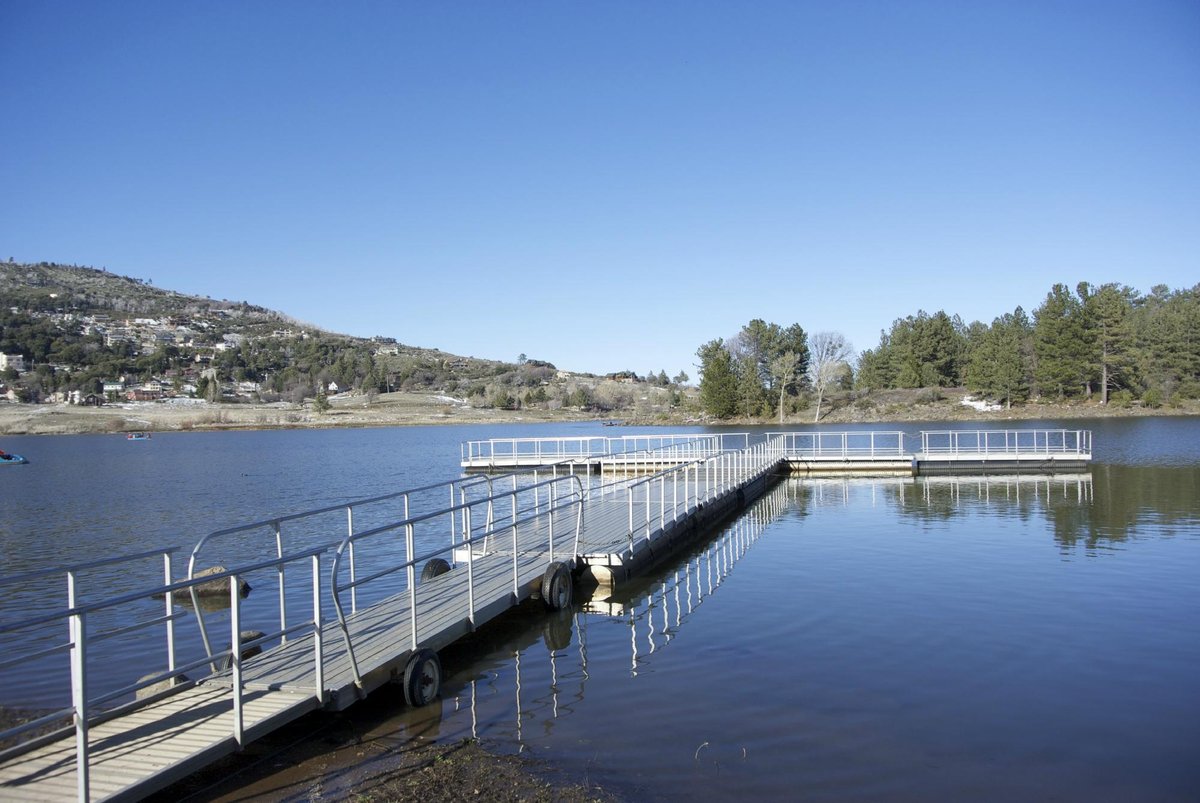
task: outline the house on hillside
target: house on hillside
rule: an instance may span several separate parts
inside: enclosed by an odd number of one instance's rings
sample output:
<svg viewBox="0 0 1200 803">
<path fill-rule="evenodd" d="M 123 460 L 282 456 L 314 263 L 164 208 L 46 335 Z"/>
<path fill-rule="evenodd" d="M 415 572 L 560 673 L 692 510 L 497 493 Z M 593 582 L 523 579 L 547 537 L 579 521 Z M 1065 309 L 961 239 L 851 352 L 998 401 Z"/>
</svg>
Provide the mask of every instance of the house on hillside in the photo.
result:
<svg viewBox="0 0 1200 803">
<path fill-rule="evenodd" d="M 25 361 L 23 355 L 19 354 L 4 354 L 0 353 L 0 370 L 5 370 L 10 368 L 18 372 L 23 372 L 27 370 Z"/>
</svg>

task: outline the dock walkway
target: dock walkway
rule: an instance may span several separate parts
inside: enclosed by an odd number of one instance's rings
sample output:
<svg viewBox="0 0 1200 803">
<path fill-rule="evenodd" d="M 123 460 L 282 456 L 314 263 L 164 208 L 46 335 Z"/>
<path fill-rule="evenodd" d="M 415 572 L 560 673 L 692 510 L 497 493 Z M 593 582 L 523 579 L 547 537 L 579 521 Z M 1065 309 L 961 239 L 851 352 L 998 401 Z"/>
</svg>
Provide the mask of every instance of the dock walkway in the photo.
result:
<svg viewBox="0 0 1200 803">
<path fill-rule="evenodd" d="M 351 504 L 349 530 L 341 542 L 283 554 L 284 526 L 343 511 L 331 508 L 209 534 L 192 551 L 188 579 L 171 583 L 171 552 L 143 554 L 132 558 L 165 560 L 164 582 L 132 593 L 77 605 L 76 582 L 97 564 L 64 569 L 72 592 L 66 610 L 0 628 L 0 633 L 69 624 L 70 643 L 0 662 L 0 667 L 64 657 L 71 664 L 71 705 L 0 737 L 21 737 L 24 729 L 69 719 L 73 726 L 25 742 L 0 754 L 0 796 L 7 800 L 135 800 L 171 784 L 293 719 L 318 709 L 343 709 L 385 683 L 402 682 L 409 703 L 422 704 L 435 697 L 440 681 L 439 650 L 531 596 L 541 596 L 552 609 L 570 605 L 572 571 L 591 571 L 603 578 L 624 577 L 711 518 L 734 511 L 781 469 L 779 443 L 764 443 L 683 463 L 669 470 L 592 487 L 570 473 L 511 482 L 467 478 L 446 484 L 452 504 L 428 512 L 412 513 L 408 492 Z M 229 646 L 180 663 L 172 652 L 167 665 L 138 683 L 115 690 L 95 690 L 88 681 L 90 652 L 110 634 L 88 626 L 88 619 L 165 596 L 166 614 L 122 628 L 166 627 L 170 645 L 179 614 L 172 604 L 204 583 L 226 581 L 229 600 Z M 240 628 L 241 579 L 265 573 L 279 576 L 280 630 L 246 640 Z M 258 530 L 275 536 L 274 556 L 201 578 L 195 576 L 195 556 L 223 538 L 246 538 Z M 353 509 L 380 503 L 400 506 L 404 517 L 355 531 Z M 128 700 L 135 692 L 189 672 L 211 670 L 200 682 L 186 681 L 137 703 Z M 422 532 L 450 521 L 450 543 L 418 553 Z M 307 598 L 308 619 L 288 625 L 287 605 Z M 201 605 L 196 607 L 205 645 L 212 643 Z M 365 602 L 376 587 L 400 589 L 381 599 Z M 31 574 L 0 580 L 0 584 L 30 581 Z M 330 600 L 338 615 L 330 619 L 321 612 Z M 260 655 L 248 655 L 249 647 L 267 647 Z M 400 556 L 393 552 L 398 539 L 405 543 Z"/>
</svg>

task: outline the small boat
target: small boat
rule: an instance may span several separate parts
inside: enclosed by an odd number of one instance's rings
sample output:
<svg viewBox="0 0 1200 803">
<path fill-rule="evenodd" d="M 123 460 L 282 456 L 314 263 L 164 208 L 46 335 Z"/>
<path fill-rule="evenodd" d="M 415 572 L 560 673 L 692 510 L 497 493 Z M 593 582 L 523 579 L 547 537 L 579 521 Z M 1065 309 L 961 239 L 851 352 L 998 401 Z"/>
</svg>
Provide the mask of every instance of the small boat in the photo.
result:
<svg viewBox="0 0 1200 803">
<path fill-rule="evenodd" d="M 150 433 L 146 432 L 131 432 L 126 434 L 127 440 L 133 440 L 138 441 L 145 440 L 149 440 L 151 437 Z"/>
<path fill-rule="evenodd" d="M 15 465 L 28 463 L 27 459 L 20 455 L 10 453 L 0 452 L 0 465 Z"/>
</svg>

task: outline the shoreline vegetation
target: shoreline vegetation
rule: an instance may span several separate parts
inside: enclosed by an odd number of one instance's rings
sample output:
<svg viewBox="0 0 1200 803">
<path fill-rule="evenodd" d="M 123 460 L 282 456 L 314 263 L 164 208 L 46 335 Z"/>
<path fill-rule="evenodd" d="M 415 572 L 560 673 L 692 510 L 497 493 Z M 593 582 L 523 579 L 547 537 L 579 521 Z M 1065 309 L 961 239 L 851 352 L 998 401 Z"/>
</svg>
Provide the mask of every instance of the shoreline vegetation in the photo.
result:
<svg viewBox="0 0 1200 803">
<path fill-rule="evenodd" d="M 318 410 L 313 403 L 196 403 L 130 402 L 91 407 L 73 405 L 0 402 L 0 435 L 51 435 L 150 432 L 382 427 L 432 425 L 510 424 L 594 421 L 632 426 L 781 426 L 777 418 L 710 418 L 687 406 L 642 416 L 630 410 L 603 414 L 581 410 L 505 409 L 473 406 L 438 394 L 399 392 L 374 396 L 350 395 L 331 399 L 327 410 Z M 1034 420 L 1113 417 L 1200 415 L 1200 402 L 1185 402 L 1176 406 L 1104 405 L 1088 400 L 1053 403 L 1024 403 L 1008 409 L 980 410 L 962 403 L 969 394 L 964 389 L 929 389 L 846 394 L 832 399 L 818 426 L 825 427 L 848 424 L 936 421 L 975 421 L 988 426 Z M 782 428 L 813 427 L 812 416 L 803 413 L 784 418 Z"/>
</svg>

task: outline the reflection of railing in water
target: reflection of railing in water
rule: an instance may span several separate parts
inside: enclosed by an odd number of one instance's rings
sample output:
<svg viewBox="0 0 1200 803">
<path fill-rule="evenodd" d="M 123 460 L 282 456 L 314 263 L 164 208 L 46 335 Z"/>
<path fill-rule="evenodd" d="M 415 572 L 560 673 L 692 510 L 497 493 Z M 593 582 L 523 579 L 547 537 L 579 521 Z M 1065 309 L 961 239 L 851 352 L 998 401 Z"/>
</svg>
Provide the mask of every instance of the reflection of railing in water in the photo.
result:
<svg viewBox="0 0 1200 803">
<path fill-rule="evenodd" d="M 1031 502 L 1049 503 L 1059 499 L 1079 504 L 1094 502 L 1093 482 L 1091 473 L 1069 473 L 1065 474 L 1040 474 L 938 475 L 915 477 L 882 477 L 868 478 L 838 477 L 826 478 L 792 477 L 780 486 L 786 489 L 789 500 L 802 507 L 848 506 L 852 495 L 870 493 L 872 507 L 881 501 L 890 502 L 909 510 L 918 507 L 937 507 L 945 499 L 957 505 L 970 501 L 985 504 L 996 503 L 1027 504 Z"/>
<path fill-rule="evenodd" d="M 1087 473 L 1040 475 L 988 475 L 972 477 L 925 477 L 920 483 L 924 500 L 928 504 L 932 503 L 934 489 L 946 488 L 955 504 L 962 502 L 963 490 L 974 493 L 974 501 L 986 504 L 1003 501 L 1018 504 L 1029 500 L 1050 502 L 1057 497 L 1078 503 L 1094 501 L 1092 477 Z"/>
<path fill-rule="evenodd" d="M 588 667 L 588 619 L 623 619 L 630 625 L 631 673 L 636 677 L 640 660 L 666 646 L 694 611 L 717 590 L 734 567 L 789 504 L 789 494 L 782 483 L 755 502 L 714 540 L 689 556 L 672 571 L 626 601 L 592 600 L 571 615 L 568 632 L 557 632 L 552 612 L 544 625 L 543 636 L 548 651 L 549 681 L 546 692 L 530 697 L 522 675 L 528 671 L 529 655 L 521 655 L 528 646 L 512 649 L 515 736 L 520 750 L 524 749 L 524 730 L 535 713 L 544 712 L 550 722 L 571 711 L 575 703 L 583 699 L 585 688 L 590 677 Z M 500 674 L 492 671 L 486 679 L 472 679 L 450 700 L 456 713 L 469 710 L 471 738 L 480 739 L 479 710 L 485 691 L 499 692 Z M 577 688 L 567 694 L 564 681 L 578 680 Z M 577 650 L 571 650 L 569 630 L 577 635 Z M 575 652 L 578 658 L 564 667 L 562 662 Z"/>
<path fill-rule="evenodd" d="M 512 659 L 515 709 L 514 713 L 515 733 L 519 751 L 524 751 L 524 722 L 537 712 L 548 709 L 550 722 L 573 710 L 573 705 L 582 700 L 588 678 L 587 663 L 586 628 L 583 623 L 584 615 L 578 611 L 571 613 L 564 632 L 554 634 L 554 618 L 566 612 L 551 613 L 544 629 L 544 638 L 548 652 L 549 678 L 548 691 L 529 700 L 523 696 L 522 667 L 522 652 L 531 645 L 525 644 L 512 649 Z M 479 717 L 482 689 L 497 694 L 502 693 L 499 686 L 500 672 L 491 671 L 485 681 L 474 677 L 456 694 L 450 699 L 454 712 L 469 711 L 471 739 L 480 739 Z M 578 633 L 578 664 L 560 673 L 559 662 L 570 653 L 570 632 Z M 563 680 L 578 678 L 578 687 L 564 704 L 560 698 L 564 695 Z M 530 657 L 526 655 L 524 660 L 527 664 Z"/>
<path fill-rule="evenodd" d="M 564 631 L 552 638 L 550 618 L 542 631 L 549 655 L 546 664 L 529 651 L 530 643 L 511 648 L 511 680 L 504 671 L 492 671 L 487 678 L 469 680 L 449 702 L 457 712 L 469 713 L 471 738 L 481 737 L 480 710 L 488 711 L 487 700 L 511 692 L 513 702 L 496 712 L 503 718 L 489 721 L 510 723 L 520 751 L 532 724 L 539 722 L 548 729 L 558 717 L 569 714 L 583 698 L 589 679 L 589 623 L 614 619 L 629 625 L 630 675 L 636 677 L 645 667 L 645 660 L 671 643 L 694 612 L 720 587 L 736 565 L 766 531 L 769 524 L 791 511 L 859 505 L 884 505 L 920 514 L 941 515 L 947 502 L 967 507 L 977 505 L 1088 505 L 1094 500 L 1091 474 L 987 475 L 966 477 L 870 478 L 791 478 L 776 485 L 714 539 L 644 586 L 634 580 L 628 587 L 619 587 L 616 598 L 589 601 L 561 623 Z M 567 627 L 578 637 L 572 646 Z"/>
</svg>

